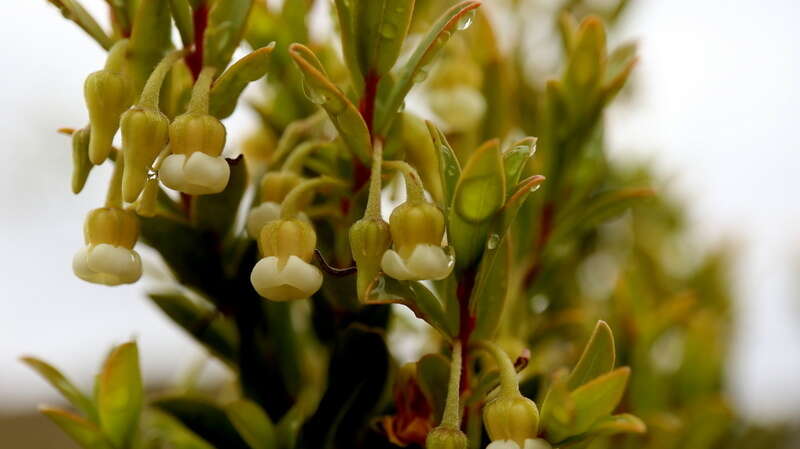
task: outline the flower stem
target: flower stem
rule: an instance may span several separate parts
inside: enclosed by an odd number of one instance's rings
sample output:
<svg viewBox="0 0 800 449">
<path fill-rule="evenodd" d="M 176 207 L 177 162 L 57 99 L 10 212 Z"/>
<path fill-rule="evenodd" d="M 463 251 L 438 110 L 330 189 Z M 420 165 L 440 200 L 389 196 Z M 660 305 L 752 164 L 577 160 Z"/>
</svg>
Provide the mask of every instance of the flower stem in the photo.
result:
<svg viewBox="0 0 800 449">
<path fill-rule="evenodd" d="M 289 171 L 299 173 L 302 167 L 304 160 L 307 156 L 321 147 L 325 144 L 323 141 L 306 141 L 297 146 L 286 158 L 281 168 L 282 171 Z"/>
<path fill-rule="evenodd" d="M 164 80 L 174 64 L 184 55 L 184 50 L 177 50 L 168 54 L 162 59 L 149 76 L 140 96 L 137 106 L 141 108 L 157 110 L 158 108 L 160 91 Z"/>
<path fill-rule="evenodd" d="M 517 378 L 517 373 L 513 363 L 507 353 L 495 343 L 487 340 L 483 340 L 476 343 L 477 347 L 490 353 L 495 359 L 499 369 L 500 375 L 500 394 L 504 396 L 519 394 L 519 384 Z"/>
<path fill-rule="evenodd" d="M 462 349 L 460 341 L 456 341 L 453 345 L 447 396 L 441 424 L 444 427 L 448 427 L 458 429 L 460 428 L 460 414 L 461 410 L 460 403 L 460 385 L 462 365 Z"/>
<path fill-rule="evenodd" d="M 124 168 L 124 158 L 118 157 L 115 162 L 112 176 L 106 196 L 105 207 L 114 208 L 121 208 L 123 203 L 121 191 L 122 187 L 122 179 Z"/>
<path fill-rule="evenodd" d="M 194 85 L 189 103 L 187 108 L 187 112 L 192 113 L 198 113 L 207 114 L 209 109 L 209 104 L 210 90 L 214 75 L 216 72 L 216 68 L 212 67 L 204 67 L 201 71 Z"/>
<path fill-rule="evenodd" d="M 284 199 L 281 205 L 281 219 L 288 219 L 295 218 L 299 212 L 299 205 L 302 199 L 307 193 L 319 188 L 330 187 L 347 187 L 343 181 L 324 175 L 302 182 L 291 190 Z"/>
<path fill-rule="evenodd" d="M 381 219 L 381 207 L 382 173 L 383 143 L 381 139 L 375 139 L 373 143 L 373 148 L 372 167 L 370 177 L 370 183 L 367 203 L 364 218 Z"/>
<path fill-rule="evenodd" d="M 396 160 L 392 161 L 383 162 L 383 167 L 391 168 L 400 171 L 404 175 L 406 183 L 407 201 L 411 203 L 419 203 L 425 201 L 424 195 L 424 191 L 420 177 L 416 169 L 405 161 Z"/>
</svg>

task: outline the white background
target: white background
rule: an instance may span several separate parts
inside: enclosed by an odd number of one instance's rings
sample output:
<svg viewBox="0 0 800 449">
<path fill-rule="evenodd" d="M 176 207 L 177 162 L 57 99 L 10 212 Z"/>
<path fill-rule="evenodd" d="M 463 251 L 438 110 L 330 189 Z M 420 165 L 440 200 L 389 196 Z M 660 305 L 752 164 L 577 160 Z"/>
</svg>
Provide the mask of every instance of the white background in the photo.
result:
<svg viewBox="0 0 800 449">
<path fill-rule="evenodd" d="M 632 109 L 613 109 L 611 136 L 617 160 L 642 159 L 653 161 L 664 180 L 665 190 L 689 203 L 696 245 L 705 247 L 721 241 L 736 241 L 739 248 L 734 276 L 738 300 L 736 348 L 729 385 L 739 405 L 752 416 L 786 418 L 800 414 L 800 390 L 796 387 L 800 366 L 800 206 L 796 197 L 800 191 L 800 149 L 797 144 L 800 66 L 798 59 L 800 2 L 789 0 L 647 0 L 639 2 L 626 18 L 622 37 L 638 37 L 641 57 L 636 80 L 639 97 Z M 83 78 L 103 65 L 103 51 L 43 0 L 25 0 L 4 4 L 4 26 L 0 28 L 0 139 L 3 146 L 0 179 L 0 402 L 4 407 L 31 410 L 36 402 L 56 399 L 50 388 L 17 361 L 19 354 L 35 354 L 52 362 L 87 387 L 103 354 L 110 345 L 136 335 L 140 344 L 145 377 L 176 376 L 179 369 L 199 356 L 199 351 L 143 297 L 144 285 L 111 289 L 85 284 L 71 275 L 71 256 L 82 244 L 81 226 L 84 212 L 102 203 L 105 173 L 92 173 L 86 192 L 77 198 L 70 193 L 70 140 L 55 133 L 57 127 L 80 127 L 87 121 L 82 98 Z M 244 115 L 228 123 L 231 135 L 240 136 L 253 118 Z M 93 11 L 103 10 L 104 1 L 85 0 Z"/>
</svg>

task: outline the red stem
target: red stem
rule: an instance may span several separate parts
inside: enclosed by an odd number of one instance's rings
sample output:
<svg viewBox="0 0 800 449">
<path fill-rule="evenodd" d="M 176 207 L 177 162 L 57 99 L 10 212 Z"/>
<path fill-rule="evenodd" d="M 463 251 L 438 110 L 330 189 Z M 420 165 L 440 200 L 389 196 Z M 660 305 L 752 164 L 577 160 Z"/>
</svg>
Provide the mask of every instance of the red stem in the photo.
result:
<svg viewBox="0 0 800 449">
<path fill-rule="evenodd" d="M 365 77 L 365 87 L 364 94 L 359 104 L 359 111 L 366 125 L 372 140 L 376 139 L 373 133 L 373 120 L 377 91 L 377 87 L 381 77 L 371 70 Z M 359 191 L 369 180 L 372 170 L 356 158 L 354 158 L 353 177 L 353 192 Z"/>
<path fill-rule="evenodd" d="M 204 43 L 204 36 L 208 22 L 208 15 L 209 11 L 206 2 L 201 2 L 193 12 L 193 18 L 195 42 L 191 51 L 185 56 L 185 61 L 191 72 L 194 79 L 198 77 L 203 65 Z"/>
</svg>

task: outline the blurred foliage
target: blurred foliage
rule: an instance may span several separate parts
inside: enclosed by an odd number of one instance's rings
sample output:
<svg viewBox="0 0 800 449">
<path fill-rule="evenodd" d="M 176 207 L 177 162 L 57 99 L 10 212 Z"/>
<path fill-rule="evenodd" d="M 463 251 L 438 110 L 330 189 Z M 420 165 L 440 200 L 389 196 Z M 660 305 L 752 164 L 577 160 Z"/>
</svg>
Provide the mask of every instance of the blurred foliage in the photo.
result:
<svg viewBox="0 0 800 449">
<path fill-rule="evenodd" d="M 791 447 L 791 429 L 763 428 L 747 423 L 730 404 L 725 388 L 732 315 L 728 275 L 730 254 L 724 247 L 700 257 L 686 254 L 681 206 L 656 193 L 648 167 L 611 163 L 604 134 L 604 110 L 620 95 L 636 63 L 635 43 L 608 44 L 608 36 L 631 2 L 505 0 L 492 2 L 429 0 L 284 0 L 280 6 L 257 0 L 108 0 L 112 29 L 106 32 L 76 0 L 49 0 L 107 51 L 128 38 L 124 71 L 130 96 L 144 98 L 158 79 L 153 105 L 169 122 L 205 95 L 205 114 L 220 120 L 247 106 L 259 116 L 261 126 L 240 148 L 225 154 L 230 176 L 223 191 L 206 195 L 176 193 L 159 187 L 160 146 L 149 160 L 147 186 L 129 208 L 139 213 L 140 241 L 156 250 L 174 275 L 175 289 L 148 294 L 155 305 L 233 372 L 234 385 L 206 392 L 191 384 L 145 399 L 135 341 L 114 348 L 104 363 L 92 395 L 84 394 L 52 366 L 31 357 L 23 359 L 67 398 L 75 412 L 43 407 L 42 412 L 85 448 L 196 448 L 307 449 L 421 447 L 434 427 L 465 434 L 473 448 L 490 443 L 482 422 L 483 407 L 509 395 L 519 371 L 519 389 L 542 413 L 508 419 L 532 424 L 510 432 L 552 447 L 686 449 Z M 245 233 L 242 215 L 266 202 L 280 203 L 282 220 L 298 216 L 299 242 L 312 230 L 314 255 L 303 259 L 325 278 L 308 300 L 278 302 L 261 298 L 251 284 L 251 269 L 288 241 L 261 234 L 260 245 Z M 380 195 L 395 196 L 404 177 L 409 207 L 434 207 L 416 224 L 410 215 L 390 220 L 391 239 L 403 259 L 402 239 L 420 238 L 450 258 L 447 276 L 392 278 L 386 272 L 387 231 L 380 216 Z M 89 175 L 89 125 L 75 132 L 73 190 L 79 193 Z M 413 333 L 421 334 L 430 353 L 402 367 L 397 355 Z M 324 5 L 334 30 L 311 30 L 310 15 Z M 411 329 L 395 304 L 404 306 L 430 325 Z M 262 94 L 245 105 L 239 98 L 247 85 L 257 82 Z M 235 50 L 244 44 L 253 51 L 231 65 Z M 447 231 L 443 249 L 436 240 L 437 219 Z M 120 205 L 113 177 L 108 206 Z M 489 413 L 483 417 L 487 429 L 500 428 Z M 112 149 L 109 161 L 121 161 L 117 154 L 137 149 Z M 355 240 L 365 251 L 354 266 Z M 364 230 L 347 232 L 364 215 Z M 87 245 L 95 245 L 93 230 L 87 228 Z M 203 91 L 203 73 L 214 75 Z M 428 449 L 445 444 L 429 438 Z"/>
</svg>

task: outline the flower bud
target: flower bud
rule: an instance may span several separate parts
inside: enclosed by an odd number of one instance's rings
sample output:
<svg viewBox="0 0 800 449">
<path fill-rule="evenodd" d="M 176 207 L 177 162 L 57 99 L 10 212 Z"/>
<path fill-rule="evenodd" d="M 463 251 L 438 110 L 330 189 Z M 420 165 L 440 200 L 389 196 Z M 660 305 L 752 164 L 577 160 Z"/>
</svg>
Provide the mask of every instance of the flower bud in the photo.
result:
<svg viewBox="0 0 800 449">
<path fill-rule="evenodd" d="M 100 208 L 92 211 L 88 214 L 84 226 L 84 234 L 86 246 L 77 252 L 73 259 L 73 270 L 78 277 L 89 282 L 108 285 L 112 286 L 136 282 L 141 276 L 142 272 L 141 260 L 137 252 L 132 250 L 138 238 L 139 228 L 138 218 L 131 212 L 116 208 Z"/>
<path fill-rule="evenodd" d="M 284 219 L 271 222 L 263 227 L 259 240 L 259 246 L 264 257 L 256 264 L 251 273 L 251 283 L 258 293 L 264 298 L 276 301 L 283 301 L 307 298 L 314 294 L 322 285 L 323 277 L 319 269 L 310 263 L 316 243 L 316 235 L 310 224 L 299 219 Z"/>
<path fill-rule="evenodd" d="M 100 70 L 89 75 L 84 84 L 84 96 L 89 115 L 91 130 L 89 146 L 89 156 L 92 163 L 99 166 L 108 156 L 112 148 L 113 139 L 120 125 L 120 117 L 131 104 L 131 94 L 128 80 L 124 75 L 108 70 Z"/>
<path fill-rule="evenodd" d="M 439 426 L 432 430 L 428 435 L 426 439 L 425 446 L 426 449 L 467 449 L 468 445 L 468 440 L 466 435 L 459 429 L 443 426 Z"/>
<path fill-rule="evenodd" d="M 147 173 L 157 156 L 163 149 L 168 142 L 169 120 L 164 114 L 156 110 L 145 108 L 131 108 L 122 115 L 121 124 L 124 158 L 124 168 L 122 189 L 123 193 L 123 199 L 127 202 L 135 201 L 142 189 L 147 178 Z"/>
<path fill-rule="evenodd" d="M 519 394 L 512 395 L 501 395 L 485 405 L 483 411 L 483 421 L 491 441 L 502 440 L 512 440 L 521 448 L 525 447 L 525 440 L 537 438 L 539 415 L 537 405 L 531 400 Z"/>
<path fill-rule="evenodd" d="M 73 167 L 71 185 L 73 193 L 78 194 L 84 187 L 93 165 L 89 158 L 88 151 L 90 136 L 90 129 L 88 127 L 77 130 L 73 133 L 72 140 L 72 151 Z"/>
<path fill-rule="evenodd" d="M 433 204 L 425 202 L 406 202 L 395 209 L 390 218 L 390 228 L 392 239 L 394 243 L 394 250 L 386 250 L 381 260 L 381 267 L 386 274 L 398 280 L 438 280 L 446 278 L 452 270 L 454 263 L 452 255 L 446 253 L 441 246 L 442 239 L 444 234 L 444 218 L 442 212 Z"/>
<path fill-rule="evenodd" d="M 196 113 L 186 113 L 175 118 L 169 127 L 170 150 L 174 154 L 190 155 L 195 152 L 201 152 L 212 157 L 220 156 L 224 147 L 226 139 L 226 131 L 224 125 L 216 118 L 208 114 Z"/>
<path fill-rule="evenodd" d="M 268 172 L 262 178 L 260 184 L 260 200 L 263 202 L 272 202 L 280 204 L 286 196 L 291 190 L 302 182 L 303 178 L 298 174 L 294 172 L 284 171 L 278 171 L 276 172 Z"/>
<path fill-rule="evenodd" d="M 391 247 L 391 236 L 388 223 L 379 218 L 368 218 L 364 217 L 353 224 L 349 231 L 350 246 L 352 255 L 358 269 L 357 274 L 357 289 L 359 297 L 363 297 L 369 284 L 373 281 L 378 274 L 381 260 L 384 253 Z"/>
</svg>

